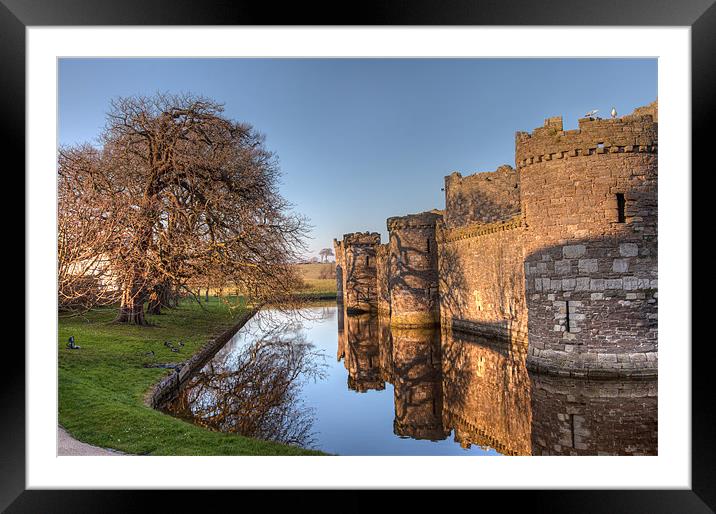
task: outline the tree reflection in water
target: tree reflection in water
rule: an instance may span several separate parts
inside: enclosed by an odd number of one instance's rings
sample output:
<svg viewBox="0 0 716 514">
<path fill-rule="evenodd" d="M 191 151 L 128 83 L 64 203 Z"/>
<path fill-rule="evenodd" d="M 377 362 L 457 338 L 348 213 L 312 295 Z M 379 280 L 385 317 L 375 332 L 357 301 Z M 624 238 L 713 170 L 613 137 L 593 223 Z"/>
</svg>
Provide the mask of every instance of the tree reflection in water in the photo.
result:
<svg viewBox="0 0 716 514">
<path fill-rule="evenodd" d="M 266 310 L 255 317 L 191 380 L 170 407 L 172 413 L 211 429 L 319 449 L 342 455 L 487 455 L 658 455 L 658 393 L 656 380 L 589 380 L 533 374 L 525 367 L 526 345 L 522 340 L 497 340 L 446 328 L 392 328 L 387 319 L 368 314 L 348 316 L 341 307 L 305 308 L 295 314 Z M 328 359 L 323 352 L 338 356 Z M 320 410 L 311 409 L 304 399 Z"/>
<path fill-rule="evenodd" d="M 314 409 L 308 407 L 301 398 L 301 391 L 305 381 L 321 379 L 325 376 L 325 354 L 317 350 L 314 344 L 305 338 L 300 318 L 261 313 L 253 319 L 196 374 L 178 396 L 167 408 L 171 413 L 209 429 L 306 447 L 313 447 L 315 443 L 312 427 L 314 422 Z M 322 315 L 330 317 L 334 311 L 327 308 Z"/>
</svg>

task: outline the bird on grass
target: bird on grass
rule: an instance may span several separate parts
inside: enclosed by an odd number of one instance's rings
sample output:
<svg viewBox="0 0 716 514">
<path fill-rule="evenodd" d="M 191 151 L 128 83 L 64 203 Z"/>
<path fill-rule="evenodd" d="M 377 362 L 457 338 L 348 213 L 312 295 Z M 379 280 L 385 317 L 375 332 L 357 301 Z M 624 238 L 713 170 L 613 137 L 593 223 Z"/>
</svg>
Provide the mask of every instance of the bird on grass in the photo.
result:
<svg viewBox="0 0 716 514">
<path fill-rule="evenodd" d="M 74 336 L 70 336 L 68 340 L 67 347 L 69 349 L 78 349 L 82 348 L 78 345 L 75 345 L 75 341 Z"/>
<path fill-rule="evenodd" d="M 175 353 L 178 353 L 179 351 L 179 349 L 177 348 L 171 347 L 170 350 Z"/>
<path fill-rule="evenodd" d="M 171 342 L 167 341 L 166 341 L 163 343 L 165 347 L 171 348 L 173 346 Z"/>
<path fill-rule="evenodd" d="M 145 355 L 148 356 L 154 357 L 155 356 L 155 352 L 152 350 L 153 351 L 146 352 Z"/>
</svg>

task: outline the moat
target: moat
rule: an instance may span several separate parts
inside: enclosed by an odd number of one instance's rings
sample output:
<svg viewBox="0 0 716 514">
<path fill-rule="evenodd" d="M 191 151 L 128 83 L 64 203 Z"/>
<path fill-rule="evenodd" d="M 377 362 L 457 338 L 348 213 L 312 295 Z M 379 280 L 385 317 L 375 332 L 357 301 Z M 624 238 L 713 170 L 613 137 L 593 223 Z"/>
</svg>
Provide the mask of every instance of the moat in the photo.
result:
<svg viewBox="0 0 716 514">
<path fill-rule="evenodd" d="M 280 441 L 340 455 L 657 455 L 657 380 L 587 380 L 536 374 L 525 367 L 526 346 L 516 342 L 493 340 L 438 328 L 391 328 L 386 320 L 370 314 L 347 316 L 340 305 L 331 304 L 285 313 L 266 309 L 250 320 L 188 383 L 168 408 L 171 413 L 209 429 Z"/>
</svg>

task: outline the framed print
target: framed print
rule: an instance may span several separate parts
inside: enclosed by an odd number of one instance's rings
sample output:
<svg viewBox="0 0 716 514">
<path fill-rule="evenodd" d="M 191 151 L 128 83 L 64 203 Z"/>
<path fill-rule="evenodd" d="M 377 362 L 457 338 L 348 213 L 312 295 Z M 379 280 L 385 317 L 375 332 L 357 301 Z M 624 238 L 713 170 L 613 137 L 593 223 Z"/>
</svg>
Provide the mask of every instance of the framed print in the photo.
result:
<svg viewBox="0 0 716 514">
<path fill-rule="evenodd" d="M 478 494 L 516 488 L 527 506 L 546 501 L 559 512 L 712 512 L 716 503 L 711 415 L 705 378 L 709 344 L 692 344 L 691 169 L 709 146 L 716 8 L 707 0 L 674 6 L 629 1 L 616 11 L 589 2 L 537 4 L 528 2 L 374 3 L 345 18 L 320 5 L 284 10 L 251 3 L 27 2 L 1 0 L 3 97 L 6 148 L 26 148 L 26 346 L 11 345 L 6 373 L 1 505 L 10 512 L 127 510 L 137 489 L 481 489 Z"/>
</svg>

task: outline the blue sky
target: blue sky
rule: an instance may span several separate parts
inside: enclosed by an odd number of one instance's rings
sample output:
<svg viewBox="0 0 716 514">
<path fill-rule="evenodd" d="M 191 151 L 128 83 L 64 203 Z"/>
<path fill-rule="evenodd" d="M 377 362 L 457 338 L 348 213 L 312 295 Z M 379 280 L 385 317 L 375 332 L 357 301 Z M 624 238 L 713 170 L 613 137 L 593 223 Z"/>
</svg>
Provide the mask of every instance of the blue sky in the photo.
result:
<svg viewBox="0 0 716 514">
<path fill-rule="evenodd" d="M 383 241 L 387 241 L 386 217 L 444 207 L 443 179 L 454 170 L 464 174 L 493 170 L 501 164 L 514 165 L 514 131 L 531 131 L 550 116 L 563 115 L 565 128 L 576 128 L 578 118 L 593 108 L 606 118 L 613 105 L 622 115 L 657 98 L 657 59 L 59 59 L 59 144 L 96 142 L 111 98 L 137 94 L 150 95 L 158 91 L 195 93 L 224 103 L 227 117 L 249 123 L 267 136 L 266 146 L 277 154 L 283 174 L 281 191 L 297 210 L 309 217 L 314 228 L 308 244 L 313 254 L 347 232 L 370 230 L 381 232 Z"/>
</svg>

